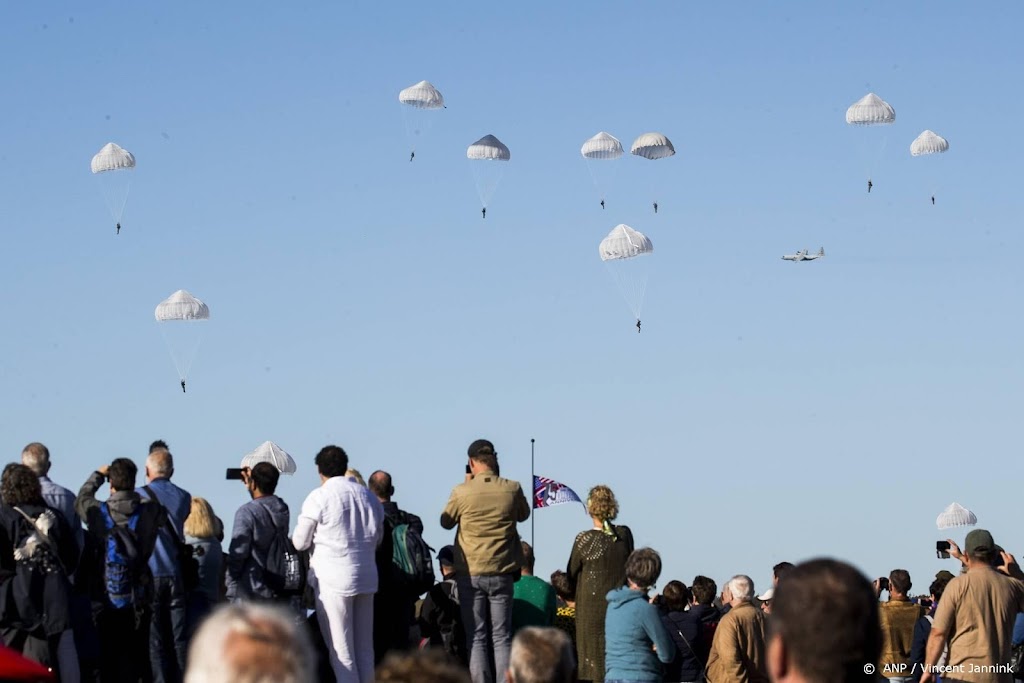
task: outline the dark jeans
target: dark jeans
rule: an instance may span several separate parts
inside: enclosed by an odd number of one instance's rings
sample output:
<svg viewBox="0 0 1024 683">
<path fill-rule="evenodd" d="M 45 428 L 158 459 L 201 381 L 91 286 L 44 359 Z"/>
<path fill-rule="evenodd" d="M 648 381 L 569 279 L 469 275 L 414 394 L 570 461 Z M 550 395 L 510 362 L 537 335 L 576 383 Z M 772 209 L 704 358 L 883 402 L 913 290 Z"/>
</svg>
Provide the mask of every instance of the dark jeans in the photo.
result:
<svg viewBox="0 0 1024 683">
<path fill-rule="evenodd" d="M 178 683 L 182 681 L 185 668 L 187 649 L 187 610 L 183 583 L 181 577 L 155 577 L 153 584 L 152 620 L 150 628 L 149 647 L 152 670 L 153 683 Z"/>
<path fill-rule="evenodd" d="M 100 680 L 104 683 L 122 683 L 130 681 L 147 680 L 149 667 L 146 658 L 149 635 L 150 615 L 147 609 L 138 614 L 133 608 L 119 609 L 107 607 L 101 609 L 96 616 L 96 625 L 99 636 L 100 648 Z"/>
<path fill-rule="evenodd" d="M 469 667 L 473 683 L 493 683 L 501 680 L 508 668 L 510 655 L 512 610 L 515 574 L 488 576 L 471 576 L 459 575 L 457 579 L 460 607 L 465 628 L 470 655 Z"/>
</svg>

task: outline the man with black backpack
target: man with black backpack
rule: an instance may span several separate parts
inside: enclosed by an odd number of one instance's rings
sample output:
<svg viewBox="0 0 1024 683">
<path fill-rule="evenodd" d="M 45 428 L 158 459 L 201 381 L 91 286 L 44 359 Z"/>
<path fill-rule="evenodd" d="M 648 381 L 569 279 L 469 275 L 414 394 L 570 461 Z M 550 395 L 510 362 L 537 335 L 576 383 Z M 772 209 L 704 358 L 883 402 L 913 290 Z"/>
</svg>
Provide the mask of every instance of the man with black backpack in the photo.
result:
<svg viewBox="0 0 1024 683">
<path fill-rule="evenodd" d="M 290 512 L 286 503 L 275 494 L 281 472 L 271 463 L 263 462 L 242 471 L 242 480 L 252 500 L 239 508 L 235 515 L 228 555 L 226 581 L 229 600 L 284 600 L 281 572 L 285 551 L 280 539 L 287 541 L 290 523 Z"/>
<path fill-rule="evenodd" d="M 137 473 L 137 466 L 129 459 L 119 458 L 95 471 L 82 486 L 75 501 L 76 512 L 87 524 L 87 546 L 94 548 L 87 567 L 85 556 L 79 570 L 79 580 L 86 573 L 91 574 L 91 595 L 100 644 L 100 670 L 102 682 L 136 681 L 149 670 L 149 631 L 152 594 L 152 576 L 147 563 L 154 549 L 162 512 L 159 506 L 145 501 L 134 491 Z M 109 480 L 110 494 L 106 502 L 99 502 L 94 495 Z"/>
<path fill-rule="evenodd" d="M 433 562 L 430 549 L 423 539 L 423 523 L 418 516 L 402 510 L 392 500 L 394 489 L 391 474 L 379 470 L 370 475 L 368 487 L 381 503 L 385 517 L 385 535 L 391 537 L 391 554 L 378 553 L 379 559 L 378 571 L 379 581 L 378 590 L 374 597 L 374 648 L 376 665 L 392 650 L 405 650 L 409 648 L 409 633 L 415 617 L 415 603 L 420 596 L 434 585 Z"/>
</svg>

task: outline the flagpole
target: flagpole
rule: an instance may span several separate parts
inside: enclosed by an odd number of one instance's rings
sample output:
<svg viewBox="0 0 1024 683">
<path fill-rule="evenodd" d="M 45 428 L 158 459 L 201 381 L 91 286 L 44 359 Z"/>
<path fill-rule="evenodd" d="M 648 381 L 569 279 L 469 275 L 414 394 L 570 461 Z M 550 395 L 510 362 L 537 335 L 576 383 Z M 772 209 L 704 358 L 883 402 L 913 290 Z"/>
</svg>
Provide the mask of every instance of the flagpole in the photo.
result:
<svg viewBox="0 0 1024 683">
<path fill-rule="evenodd" d="M 530 482 L 531 494 L 531 513 L 530 517 L 531 521 L 531 546 L 535 547 L 534 530 L 535 511 L 536 509 L 535 505 L 534 484 L 535 480 L 534 461 L 534 451 L 535 439 L 531 437 L 531 478 Z"/>
</svg>

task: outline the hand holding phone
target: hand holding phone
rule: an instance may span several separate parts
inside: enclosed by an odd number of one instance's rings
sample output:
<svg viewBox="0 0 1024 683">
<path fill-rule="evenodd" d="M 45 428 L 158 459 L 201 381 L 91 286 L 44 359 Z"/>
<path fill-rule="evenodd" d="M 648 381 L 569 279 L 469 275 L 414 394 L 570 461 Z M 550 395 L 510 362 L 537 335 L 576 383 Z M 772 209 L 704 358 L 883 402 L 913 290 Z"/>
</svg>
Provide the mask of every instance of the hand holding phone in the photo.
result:
<svg viewBox="0 0 1024 683">
<path fill-rule="evenodd" d="M 936 542 L 936 554 L 939 559 L 946 559 L 950 558 L 950 552 L 951 545 L 948 540 L 941 540 Z"/>
</svg>

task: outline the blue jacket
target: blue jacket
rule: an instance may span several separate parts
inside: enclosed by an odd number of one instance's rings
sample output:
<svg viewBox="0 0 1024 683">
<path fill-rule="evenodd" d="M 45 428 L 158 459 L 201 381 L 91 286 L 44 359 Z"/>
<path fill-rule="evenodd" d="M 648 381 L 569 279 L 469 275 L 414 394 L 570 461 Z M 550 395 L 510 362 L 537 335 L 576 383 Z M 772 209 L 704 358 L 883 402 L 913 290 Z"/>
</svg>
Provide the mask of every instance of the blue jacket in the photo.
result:
<svg viewBox="0 0 1024 683">
<path fill-rule="evenodd" d="M 269 558 L 270 547 L 278 528 L 288 535 L 290 524 L 290 515 L 288 505 L 275 494 L 252 500 L 239 508 L 235 516 L 228 553 L 226 581 L 228 599 L 259 598 L 272 598 L 275 593 L 265 584 L 264 574 Z"/>
<path fill-rule="evenodd" d="M 177 550 L 177 542 L 184 542 L 183 524 L 190 513 L 191 505 L 191 494 L 173 484 L 169 479 L 159 478 L 148 484 L 157 497 L 159 503 L 165 507 L 174 526 L 173 531 L 165 526 L 159 528 L 155 549 L 148 563 L 154 577 L 181 577 L 181 572 Z M 151 497 L 143 486 L 135 490 L 145 501 Z"/>
<path fill-rule="evenodd" d="M 81 550 L 84 543 L 84 533 L 81 521 L 75 509 L 76 495 L 69 490 L 55 483 L 44 475 L 39 478 L 43 498 L 48 506 L 59 511 L 70 526 L 77 547 Z"/>
<path fill-rule="evenodd" d="M 605 633 L 606 651 L 605 658 L 606 680 L 616 680 L 646 682 L 661 682 L 662 670 L 659 660 L 666 664 L 672 662 L 676 652 L 675 644 L 663 625 L 657 608 L 649 603 L 645 595 L 639 591 L 623 587 L 610 591 L 607 595 L 608 606 L 606 614 Z"/>
</svg>

